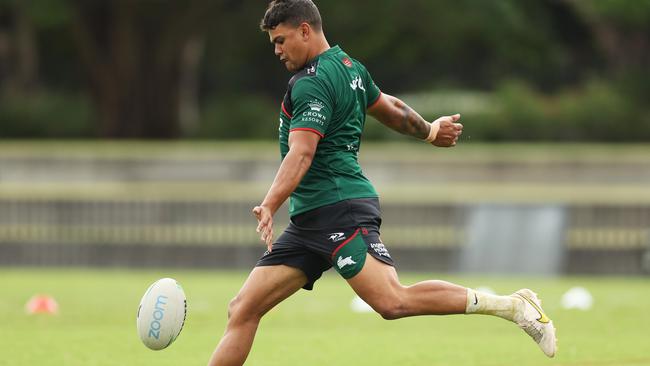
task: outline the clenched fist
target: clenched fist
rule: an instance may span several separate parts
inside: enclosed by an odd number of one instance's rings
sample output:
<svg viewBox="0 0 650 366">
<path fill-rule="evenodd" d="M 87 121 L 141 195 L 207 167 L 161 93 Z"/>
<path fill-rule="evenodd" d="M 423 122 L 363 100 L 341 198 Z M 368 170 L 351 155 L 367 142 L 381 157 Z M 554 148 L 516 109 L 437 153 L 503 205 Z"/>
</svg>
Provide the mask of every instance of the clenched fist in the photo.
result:
<svg viewBox="0 0 650 366">
<path fill-rule="evenodd" d="M 430 143 L 439 147 L 450 147 L 455 146 L 459 137 L 462 133 L 463 125 L 459 123 L 455 123 L 460 119 L 460 114 L 456 114 L 451 116 L 444 116 L 437 119 L 433 124 L 437 123 L 439 126 L 439 131 L 438 129 L 435 139 Z"/>
</svg>

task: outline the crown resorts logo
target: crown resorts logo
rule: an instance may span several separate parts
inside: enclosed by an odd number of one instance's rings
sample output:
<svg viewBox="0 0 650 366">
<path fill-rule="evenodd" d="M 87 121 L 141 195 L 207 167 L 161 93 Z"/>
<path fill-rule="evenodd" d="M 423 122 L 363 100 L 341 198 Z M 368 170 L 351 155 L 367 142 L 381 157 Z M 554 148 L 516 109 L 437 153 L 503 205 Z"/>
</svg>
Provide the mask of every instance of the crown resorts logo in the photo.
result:
<svg viewBox="0 0 650 366">
<path fill-rule="evenodd" d="M 320 112 L 324 107 L 324 104 L 321 102 L 317 100 L 313 100 L 309 102 L 308 105 L 312 111 Z"/>
</svg>

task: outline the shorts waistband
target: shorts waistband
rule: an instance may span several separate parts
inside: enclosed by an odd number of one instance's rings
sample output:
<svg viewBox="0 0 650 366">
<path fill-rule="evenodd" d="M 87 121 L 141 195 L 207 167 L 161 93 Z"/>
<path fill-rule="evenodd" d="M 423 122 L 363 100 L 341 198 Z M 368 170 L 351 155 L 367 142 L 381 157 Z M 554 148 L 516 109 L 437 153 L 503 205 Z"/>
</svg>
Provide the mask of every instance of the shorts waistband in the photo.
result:
<svg viewBox="0 0 650 366">
<path fill-rule="evenodd" d="M 379 226 L 381 223 L 381 212 L 378 198 L 360 198 L 358 199 L 350 199 L 341 201 L 314 209 L 291 217 L 291 224 L 304 229 L 313 229 L 374 225 Z"/>
</svg>

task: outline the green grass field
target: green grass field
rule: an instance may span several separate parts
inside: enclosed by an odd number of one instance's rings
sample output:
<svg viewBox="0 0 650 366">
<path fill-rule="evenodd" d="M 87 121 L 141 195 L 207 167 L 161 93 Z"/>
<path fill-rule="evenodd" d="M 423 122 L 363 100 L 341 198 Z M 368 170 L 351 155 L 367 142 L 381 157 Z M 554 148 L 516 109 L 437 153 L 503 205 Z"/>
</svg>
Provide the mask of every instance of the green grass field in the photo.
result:
<svg viewBox="0 0 650 366">
<path fill-rule="evenodd" d="M 403 275 L 401 279 L 405 284 L 436 277 L 473 287 L 488 286 L 501 293 L 510 293 L 525 285 L 538 291 L 545 302 L 545 309 L 554 320 L 558 329 L 559 351 L 555 359 L 547 359 L 530 339 L 514 325 L 496 318 L 479 316 L 422 317 L 387 322 L 373 313 L 354 314 L 349 307 L 353 294 L 344 281 L 329 273 L 320 280 L 313 292 L 301 291 L 272 311 L 263 319 L 248 365 L 451 365 L 650 365 L 649 328 L 650 279 L 646 278 L 602 278 L 598 277 L 546 278 L 437 276 L 418 273 Z M 246 277 L 244 272 L 154 271 L 111 270 L 1 269 L 0 277 L 0 365 L 84 365 L 204 365 L 222 333 L 226 319 L 226 305 Z M 172 276 L 181 282 L 188 298 L 188 318 L 181 336 L 169 349 L 151 352 L 141 344 L 136 334 L 135 315 L 140 298 L 149 284 L 164 276 Z M 560 306 L 561 294 L 576 284 L 588 288 L 595 298 L 595 306 L 591 311 L 565 310 Z M 31 296 L 38 293 L 51 294 L 60 304 L 60 315 L 25 315 L 24 305 Z"/>
</svg>

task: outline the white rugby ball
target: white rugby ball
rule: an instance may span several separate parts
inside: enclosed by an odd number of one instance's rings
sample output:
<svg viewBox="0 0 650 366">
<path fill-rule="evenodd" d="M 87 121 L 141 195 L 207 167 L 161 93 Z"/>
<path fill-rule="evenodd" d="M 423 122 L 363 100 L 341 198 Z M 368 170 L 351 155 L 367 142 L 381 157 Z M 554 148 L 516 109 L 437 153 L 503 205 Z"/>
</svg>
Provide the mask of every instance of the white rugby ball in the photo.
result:
<svg viewBox="0 0 650 366">
<path fill-rule="evenodd" d="M 163 278 L 153 283 L 144 294 L 140 303 L 137 315 L 137 328 L 139 336 L 144 345 L 153 350 L 160 350 L 169 346 L 179 335 L 184 325 L 187 309 L 187 304 L 185 295 L 183 290 L 176 280 L 169 278 Z"/>
</svg>

